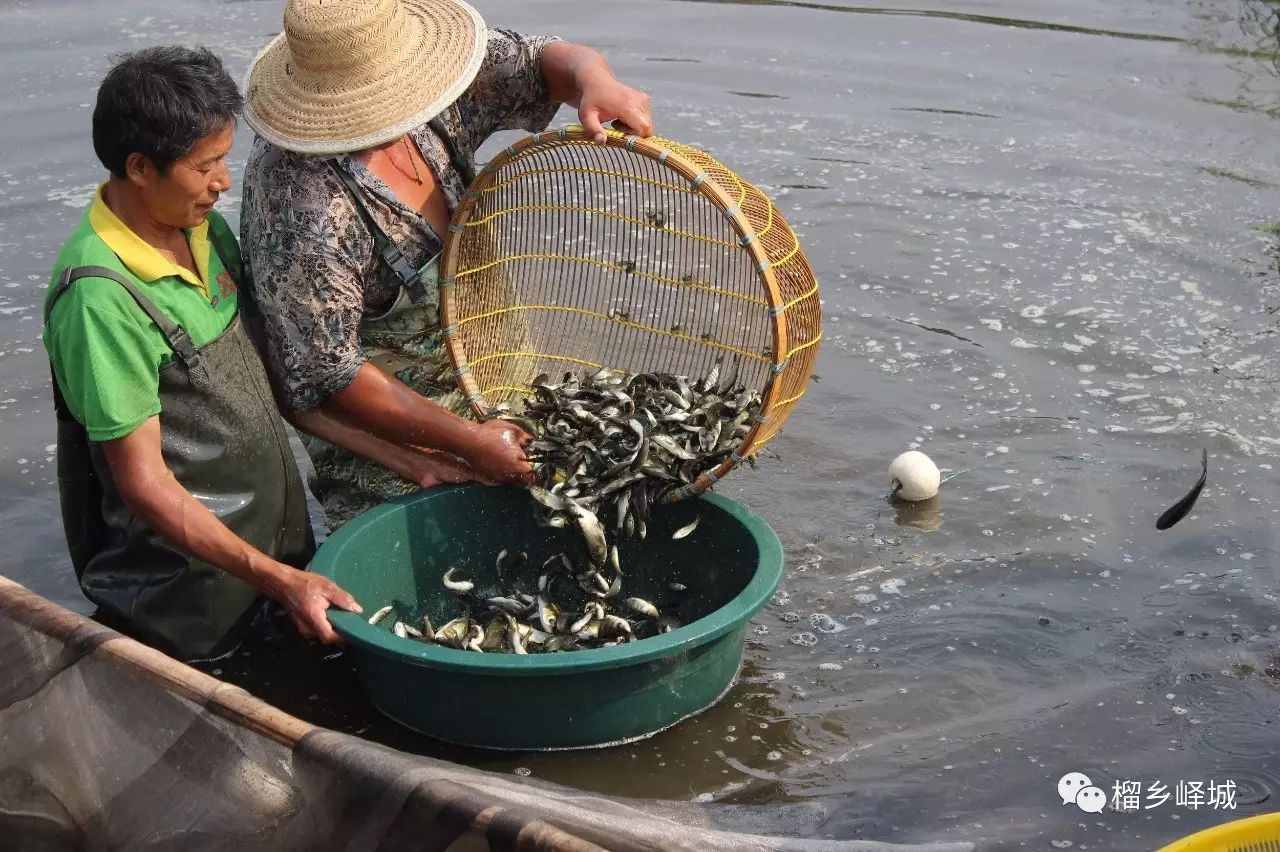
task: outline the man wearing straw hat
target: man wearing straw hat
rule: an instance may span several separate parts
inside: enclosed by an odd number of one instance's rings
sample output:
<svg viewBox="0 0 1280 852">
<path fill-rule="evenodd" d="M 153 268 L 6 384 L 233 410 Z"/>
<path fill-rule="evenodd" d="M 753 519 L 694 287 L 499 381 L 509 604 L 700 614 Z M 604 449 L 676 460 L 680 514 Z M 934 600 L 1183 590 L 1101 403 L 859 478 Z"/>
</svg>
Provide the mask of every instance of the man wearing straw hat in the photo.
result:
<svg viewBox="0 0 1280 852">
<path fill-rule="evenodd" d="M 252 299 L 261 318 L 259 342 L 283 409 L 301 430 L 316 470 L 312 483 L 332 528 L 387 499 L 444 481 L 520 482 L 531 472 L 522 448 L 530 436 L 503 421 L 476 424 L 458 415 L 463 410 L 441 342 L 436 261 L 452 210 L 470 180 L 474 153 L 492 133 L 508 129 L 543 130 L 563 102 L 577 107 L 582 124 L 604 141 L 603 122 L 617 119 L 642 136 L 652 134 L 648 97 L 616 80 L 602 56 L 588 47 L 487 28 L 477 12 L 461 0 L 287 0 L 284 32 L 255 59 L 248 74 L 245 120 L 258 134 L 246 171 L 240 236 L 252 271 Z M 369 438 L 362 447 L 350 437 L 362 432 Z M 370 446 L 396 451 L 370 453 Z"/>
</svg>

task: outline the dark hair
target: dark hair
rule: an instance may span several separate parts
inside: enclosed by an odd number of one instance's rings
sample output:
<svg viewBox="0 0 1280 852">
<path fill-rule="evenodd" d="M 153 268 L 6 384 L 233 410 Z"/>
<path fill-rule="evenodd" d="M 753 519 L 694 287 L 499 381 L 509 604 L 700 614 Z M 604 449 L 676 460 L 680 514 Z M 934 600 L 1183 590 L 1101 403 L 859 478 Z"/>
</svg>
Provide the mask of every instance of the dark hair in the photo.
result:
<svg viewBox="0 0 1280 852">
<path fill-rule="evenodd" d="M 243 98 L 218 57 L 204 47 L 161 46 L 148 48 L 119 57 L 104 79 L 98 91 L 92 122 L 93 147 L 102 164 L 116 177 L 125 178 L 126 159 L 134 152 L 147 156 L 163 173 L 177 160 L 189 153 L 198 140 L 233 123 L 243 107 Z"/>
</svg>

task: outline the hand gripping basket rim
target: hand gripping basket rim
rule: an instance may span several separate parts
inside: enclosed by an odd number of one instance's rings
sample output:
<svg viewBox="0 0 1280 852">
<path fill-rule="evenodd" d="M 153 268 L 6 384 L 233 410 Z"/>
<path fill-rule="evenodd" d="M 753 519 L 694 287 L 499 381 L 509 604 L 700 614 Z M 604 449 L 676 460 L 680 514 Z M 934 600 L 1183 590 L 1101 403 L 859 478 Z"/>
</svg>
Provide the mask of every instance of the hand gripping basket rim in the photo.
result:
<svg viewBox="0 0 1280 852">
<path fill-rule="evenodd" d="M 758 271 L 767 297 L 772 338 L 772 359 L 770 377 L 763 392 L 759 416 L 736 450 L 716 468 L 701 475 L 694 483 L 671 491 L 666 499 L 672 501 L 696 495 L 710 488 L 777 433 L 776 423 L 768 438 L 760 439 L 761 430 L 782 404 L 794 404 L 798 396 L 780 402 L 781 384 L 777 379 L 786 368 L 791 356 L 785 312 L 787 307 L 771 261 L 739 203 L 709 176 L 707 170 L 681 153 L 682 145 L 659 137 L 644 138 L 609 129 L 605 144 L 650 158 L 677 172 L 692 188 L 714 204 L 737 233 L 741 248 L 750 253 Z M 455 291 L 459 243 L 479 200 L 503 167 L 540 148 L 567 143 L 598 144 L 580 125 L 570 125 L 561 129 L 532 134 L 502 150 L 480 171 L 459 202 L 445 238 L 440 267 L 440 316 L 446 347 L 456 380 L 477 418 L 487 418 L 490 412 L 479 386 L 470 369 L 458 321 Z M 711 161 L 745 186 L 759 192 L 718 161 Z M 817 343 L 821 338 L 820 322 L 812 341 L 801 349 Z M 804 375 L 800 395 L 810 379 Z"/>
</svg>

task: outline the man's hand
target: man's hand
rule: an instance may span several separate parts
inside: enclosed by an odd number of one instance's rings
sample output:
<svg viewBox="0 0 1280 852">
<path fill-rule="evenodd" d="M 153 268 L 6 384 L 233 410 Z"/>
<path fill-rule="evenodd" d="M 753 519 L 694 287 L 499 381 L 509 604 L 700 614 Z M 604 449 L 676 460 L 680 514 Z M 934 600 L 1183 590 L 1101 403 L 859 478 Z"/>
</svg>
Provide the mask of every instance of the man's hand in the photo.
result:
<svg viewBox="0 0 1280 852">
<path fill-rule="evenodd" d="M 328 578 L 280 564 L 282 570 L 278 590 L 274 590 L 272 594 L 285 608 L 300 634 L 307 639 L 318 639 L 327 644 L 341 643 L 341 638 L 333 629 L 326 614 L 329 607 L 333 606 L 359 614 L 363 610 L 352 596 Z"/>
<path fill-rule="evenodd" d="M 619 82 L 601 54 L 587 46 L 563 42 L 553 42 L 544 48 L 541 59 L 541 66 L 551 101 L 569 104 L 578 109 L 580 123 L 598 144 L 606 141 L 605 123 L 615 120 L 626 126 L 629 131 L 643 137 L 652 136 L 654 128 L 649 98 L 645 93 Z"/>
<path fill-rule="evenodd" d="M 425 489 L 444 484 L 456 484 L 472 482 L 479 482 L 486 485 L 497 485 L 497 482 L 482 475 L 464 461 L 448 453 L 437 451 L 415 449 L 407 477 L 421 488 Z"/>
<path fill-rule="evenodd" d="M 102 443 L 103 451 L 124 502 L 136 518 L 176 548 L 216 566 L 284 604 L 298 629 L 304 636 L 330 642 L 340 641 L 324 614 L 330 605 L 358 613 L 362 610 L 356 601 L 329 579 L 293 568 L 269 557 L 231 531 L 207 507 L 180 484 L 164 460 L 159 417 L 155 415 L 127 436 Z"/>
<path fill-rule="evenodd" d="M 494 420 L 476 425 L 471 446 L 467 452 L 466 459 L 477 474 L 493 482 L 522 485 L 532 481 L 532 468 L 526 457 L 523 449 L 532 439 L 527 433 L 506 421 Z"/>
<path fill-rule="evenodd" d="M 578 109 L 580 123 L 596 142 L 602 143 L 606 140 L 605 123 L 616 119 L 638 136 L 647 137 L 653 135 L 653 120 L 648 95 L 620 82 L 609 73 L 601 73 L 588 78 L 584 84 Z"/>
</svg>

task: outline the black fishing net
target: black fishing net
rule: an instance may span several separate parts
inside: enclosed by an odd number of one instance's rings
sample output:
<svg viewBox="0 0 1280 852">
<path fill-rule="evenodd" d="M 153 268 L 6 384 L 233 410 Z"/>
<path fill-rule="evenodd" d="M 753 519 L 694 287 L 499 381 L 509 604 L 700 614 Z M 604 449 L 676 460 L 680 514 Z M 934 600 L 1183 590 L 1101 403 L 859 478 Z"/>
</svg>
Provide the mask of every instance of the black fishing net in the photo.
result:
<svg viewBox="0 0 1280 852">
<path fill-rule="evenodd" d="M 975 847 L 967 843 L 901 846 L 867 841 L 837 841 L 815 838 L 824 814 L 806 805 L 754 807 L 617 799 L 403 753 L 300 721 L 226 684 L 183 665 L 0 579 L 0 755 L 0 848 L 17 852 L 61 852 L 65 850 L 238 850 L 514 850 L 650 850 L 661 849 L 961 852 Z"/>
</svg>

